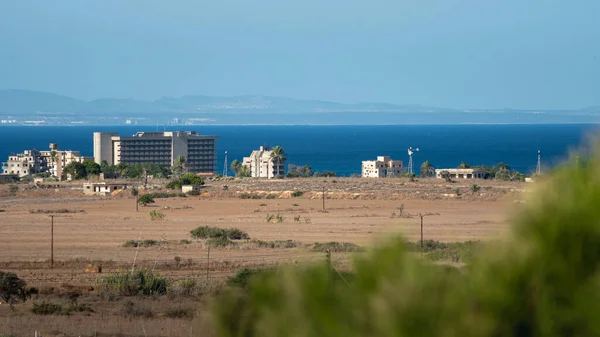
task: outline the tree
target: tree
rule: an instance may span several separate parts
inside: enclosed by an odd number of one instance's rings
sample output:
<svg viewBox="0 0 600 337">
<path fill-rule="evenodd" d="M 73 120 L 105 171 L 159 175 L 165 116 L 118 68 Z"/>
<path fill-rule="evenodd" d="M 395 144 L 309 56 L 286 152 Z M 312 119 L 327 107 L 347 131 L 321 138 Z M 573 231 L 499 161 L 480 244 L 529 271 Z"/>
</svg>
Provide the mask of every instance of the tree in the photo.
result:
<svg viewBox="0 0 600 337">
<path fill-rule="evenodd" d="M 184 173 L 179 179 L 173 180 L 167 185 L 167 188 L 174 189 L 179 189 L 184 185 L 204 185 L 204 179 L 192 173 Z"/>
<path fill-rule="evenodd" d="M 187 171 L 188 165 L 187 160 L 184 156 L 180 155 L 175 159 L 174 165 L 173 163 L 173 172 L 178 176 Z"/>
<path fill-rule="evenodd" d="M 77 162 L 71 162 L 66 166 L 64 170 L 65 174 L 67 174 L 71 176 L 71 178 L 77 180 L 86 178 L 87 174 L 86 167 L 83 163 Z"/>
<path fill-rule="evenodd" d="M 148 194 L 143 194 L 145 195 L 141 195 L 137 200 L 137 203 L 143 206 L 145 206 L 147 205 L 155 202 L 152 196 Z"/>
<path fill-rule="evenodd" d="M 234 160 L 233 160 L 230 166 L 231 171 L 237 176 L 239 176 L 240 171 L 242 167 L 242 163 L 236 159 Z"/>
<path fill-rule="evenodd" d="M 440 176 L 448 182 L 449 182 L 453 181 L 451 180 L 451 176 L 449 171 L 443 170 L 445 171 L 440 172 Z"/>
<path fill-rule="evenodd" d="M 420 168 L 420 173 L 421 177 L 431 177 L 435 175 L 435 167 L 428 161 L 430 160 L 425 160 L 427 161 L 423 162 Z"/>
<path fill-rule="evenodd" d="M 84 167 L 85 165 L 86 176 L 94 175 L 98 175 L 101 173 L 101 169 L 100 165 L 91 160 L 85 160 L 83 163 Z"/>
<path fill-rule="evenodd" d="M 458 168 L 461 169 L 467 169 L 471 167 L 465 162 L 461 162 Z"/>
<path fill-rule="evenodd" d="M 0 298 L 5 302 L 9 304 L 11 310 L 14 310 L 14 304 L 20 302 L 24 302 L 28 299 L 29 295 L 25 288 L 26 283 L 22 279 L 18 278 L 16 274 L 10 272 L 6 272 L 0 271 Z"/>
<path fill-rule="evenodd" d="M 277 162 L 277 177 L 281 176 L 280 175 L 280 168 L 281 164 L 287 160 L 286 155 L 283 149 L 279 146 L 275 146 L 271 152 L 270 156 L 273 161 Z"/>
<path fill-rule="evenodd" d="M 244 165 L 242 165 L 239 171 L 238 176 L 239 177 L 251 177 L 251 174 L 248 166 Z"/>
</svg>

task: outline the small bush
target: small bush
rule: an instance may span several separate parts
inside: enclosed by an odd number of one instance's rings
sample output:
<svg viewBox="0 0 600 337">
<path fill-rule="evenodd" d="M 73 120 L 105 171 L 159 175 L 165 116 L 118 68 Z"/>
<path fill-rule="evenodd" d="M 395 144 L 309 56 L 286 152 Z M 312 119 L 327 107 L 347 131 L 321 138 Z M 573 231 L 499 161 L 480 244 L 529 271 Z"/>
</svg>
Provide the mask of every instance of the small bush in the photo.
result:
<svg viewBox="0 0 600 337">
<path fill-rule="evenodd" d="M 63 313 L 63 309 L 61 305 L 45 301 L 40 302 L 42 303 L 34 303 L 31 309 L 31 312 L 37 315 L 60 315 Z"/>
<path fill-rule="evenodd" d="M 195 313 L 195 309 L 191 308 L 176 308 L 174 309 L 170 309 L 165 312 L 165 316 L 169 318 L 182 319 L 191 319 L 194 317 Z"/>
<path fill-rule="evenodd" d="M 298 215 L 294 217 L 294 221 L 299 223 L 301 220 L 301 219 L 300 215 Z"/>
<path fill-rule="evenodd" d="M 199 196 L 201 194 L 200 191 L 196 190 L 193 190 L 186 192 L 187 195 L 192 196 Z"/>
<path fill-rule="evenodd" d="M 239 196 L 240 199 L 261 199 L 264 197 L 258 194 L 245 193 L 241 193 Z"/>
<path fill-rule="evenodd" d="M 183 244 L 191 244 L 192 242 L 191 240 L 183 239 L 178 243 Z"/>
<path fill-rule="evenodd" d="M 137 202 L 140 205 L 145 206 L 152 203 L 155 203 L 153 196 L 150 194 L 145 194 L 138 197 Z"/>
<path fill-rule="evenodd" d="M 255 277 L 262 276 L 269 276 L 275 273 L 275 268 L 253 269 L 245 268 L 237 272 L 235 276 L 231 277 L 227 280 L 227 285 L 236 287 L 247 288 L 249 284 L 250 279 Z"/>
<path fill-rule="evenodd" d="M 123 247 L 147 247 L 156 246 L 160 245 L 160 242 L 155 240 L 127 240 L 123 245 Z"/>
<path fill-rule="evenodd" d="M 276 199 L 276 195 L 274 194 L 268 194 L 266 197 L 266 199 Z"/>
<path fill-rule="evenodd" d="M 311 245 L 311 251 L 318 252 L 325 252 L 328 250 L 331 252 L 353 252 L 362 251 L 362 248 L 353 243 L 343 242 L 329 242 L 327 243 L 315 243 Z"/>
<path fill-rule="evenodd" d="M 267 223 L 271 222 L 274 219 L 275 215 L 273 214 L 267 214 L 265 218 Z"/>
<path fill-rule="evenodd" d="M 4 272 L 0 271 L 0 298 L 3 302 L 8 303 L 12 310 L 15 303 L 21 302 L 25 302 L 29 298 L 29 294 L 25 288 L 26 283 L 15 274 L 11 272 Z"/>
<path fill-rule="evenodd" d="M 294 197 L 300 197 L 302 196 L 304 192 L 300 191 L 295 191 L 291 193 L 291 196 Z"/>
<path fill-rule="evenodd" d="M 264 207 L 262 206 L 267 206 L 267 204 L 263 203 L 262 203 L 258 206 Z"/>
<path fill-rule="evenodd" d="M 14 184 L 10 184 L 8 187 L 8 189 L 9 195 L 14 196 L 16 195 L 19 189 L 19 186 Z"/>
<path fill-rule="evenodd" d="M 152 295 L 166 295 L 168 283 L 166 279 L 155 275 L 146 269 L 137 269 L 132 272 L 130 271 L 125 271 L 112 274 L 102 278 L 100 282 L 101 290 L 111 293 L 115 293 L 123 296 Z"/>
<path fill-rule="evenodd" d="M 479 192 L 481 188 L 477 184 L 473 184 L 471 187 L 471 191 L 474 193 L 478 192 L 478 190 Z"/>
<path fill-rule="evenodd" d="M 252 242 L 260 248 L 266 248 L 277 249 L 281 248 L 286 249 L 299 247 L 301 245 L 299 242 L 291 240 L 285 240 L 269 241 L 253 240 Z"/>
<path fill-rule="evenodd" d="M 233 240 L 237 240 L 250 239 L 247 233 L 235 228 L 227 229 L 220 228 L 216 227 L 204 226 L 199 227 L 190 232 L 193 239 L 202 239 L 217 238 L 224 237 Z"/>
<path fill-rule="evenodd" d="M 296 207 L 299 206 L 297 203 L 293 203 L 292 206 Z"/>
<path fill-rule="evenodd" d="M 227 237 L 215 237 L 207 240 L 207 244 L 211 247 L 218 248 L 222 248 L 231 246 L 235 246 L 236 244 Z"/>
<path fill-rule="evenodd" d="M 154 210 L 149 213 L 149 215 L 151 220 L 154 221 L 158 221 L 163 220 L 166 216 L 166 215 L 156 210 Z"/>
<path fill-rule="evenodd" d="M 278 214 L 275 217 L 275 222 L 277 223 L 281 223 L 283 222 L 285 218 L 282 215 Z"/>
<path fill-rule="evenodd" d="M 131 195 L 135 197 L 139 195 L 139 190 L 135 187 L 134 186 L 131 190 Z"/>
<path fill-rule="evenodd" d="M 172 292 L 178 295 L 185 296 L 193 296 L 198 295 L 199 291 L 199 288 L 197 282 L 193 279 L 189 278 L 191 279 L 183 279 L 178 282 L 170 291 L 170 293 Z"/>
</svg>

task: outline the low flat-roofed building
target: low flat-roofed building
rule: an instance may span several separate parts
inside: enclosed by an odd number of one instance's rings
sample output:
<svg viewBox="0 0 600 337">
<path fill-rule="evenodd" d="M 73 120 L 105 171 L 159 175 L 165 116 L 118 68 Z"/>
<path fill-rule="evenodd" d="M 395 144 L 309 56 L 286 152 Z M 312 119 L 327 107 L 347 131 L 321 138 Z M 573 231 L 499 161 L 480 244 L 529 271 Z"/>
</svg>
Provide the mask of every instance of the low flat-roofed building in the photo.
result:
<svg viewBox="0 0 600 337">
<path fill-rule="evenodd" d="M 391 160 L 389 156 L 378 156 L 376 160 L 366 161 L 362 161 L 362 177 L 371 178 L 398 177 L 406 173 L 406 169 L 403 166 L 403 162 L 396 160 Z"/>
<path fill-rule="evenodd" d="M 444 179 L 443 172 L 448 172 L 450 179 L 485 179 L 486 172 L 482 169 L 474 168 L 457 168 L 453 169 L 435 169 L 436 178 L 440 179 Z"/>
<path fill-rule="evenodd" d="M 127 184 L 121 183 L 92 182 L 94 183 L 87 183 L 83 184 L 83 190 L 84 194 L 89 195 L 103 195 L 105 196 L 113 193 L 119 190 L 124 190 L 128 188 Z"/>
</svg>

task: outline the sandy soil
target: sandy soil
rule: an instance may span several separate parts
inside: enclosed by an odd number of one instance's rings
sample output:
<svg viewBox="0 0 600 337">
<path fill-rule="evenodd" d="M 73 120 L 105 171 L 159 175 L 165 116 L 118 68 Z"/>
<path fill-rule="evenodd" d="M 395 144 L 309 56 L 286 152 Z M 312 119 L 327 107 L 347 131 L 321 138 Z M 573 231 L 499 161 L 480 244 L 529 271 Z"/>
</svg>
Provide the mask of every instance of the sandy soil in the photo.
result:
<svg viewBox="0 0 600 337">
<path fill-rule="evenodd" d="M 135 265 L 153 268 L 173 281 L 186 278 L 205 280 L 208 274 L 211 282 L 220 282 L 243 267 L 324 260 L 324 254 L 312 252 L 304 248 L 282 249 L 260 249 L 248 244 L 238 248 L 211 249 L 209 265 L 207 248 L 201 241 L 183 245 L 179 240 L 190 239 L 189 231 L 203 225 L 241 229 L 257 240 L 295 240 L 305 244 L 330 241 L 347 242 L 368 246 L 377 244 L 398 233 L 413 242 L 420 239 L 420 213 L 424 215 L 424 239 L 447 241 L 485 240 L 498 237 L 507 231 L 507 217 L 522 197 L 526 184 L 479 181 L 480 189 L 474 193 L 471 182 L 448 183 L 433 179 L 411 182 L 405 179 L 375 180 L 339 178 L 334 179 L 301 179 L 269 181 L 251 179 L 209 182 L 201 195 L 182 198 L 156 199 L 156 204 L 136 210 L 134 198 L 128 193 L 107 197 L 83 196 L 78 184 L 64 184 L 59 188 L 43 189 L 21 187 L 16 196 L 7 195 L 6 186 L 0 186 L 0 270 L 15 272 L 32 286 L 61 288 L 63 284 L 90 291 L 100 275 L 83 273 L 85 265 L 90 262 L 101 264 L 105 273 Z M 54 215 L 54 269 L 49 269 L 51 222 L 50 215 L 30 211 L 66 209 L 78 212 Z M 122 247 L 125 241 L 149 238 L 164 242 L 160 247 L 134 248 Z M 242 193 L 261 195 L 274 194 L 277 199 L 240 199 Z M 0 312 L 0 326 L 16 321 L 3 308 Z M 148 212 L 157 210 L 167 215 L 163 221 L 151 221 Z M 267 214 L 278 214 L 284 217 L 283 223 L 267 223 Z M 334 263 L 347 263 L 348 255 L 334 254 Z M 293 198 L 291 191 L 304 191 L 304 196 Z M 322 187 L 326 188 L 325 213 L 323 209 Z M 88 318 L 98 321 L 99 317 Z M 399 210 L 403 204 L 402 216 Z"/>
</svg>

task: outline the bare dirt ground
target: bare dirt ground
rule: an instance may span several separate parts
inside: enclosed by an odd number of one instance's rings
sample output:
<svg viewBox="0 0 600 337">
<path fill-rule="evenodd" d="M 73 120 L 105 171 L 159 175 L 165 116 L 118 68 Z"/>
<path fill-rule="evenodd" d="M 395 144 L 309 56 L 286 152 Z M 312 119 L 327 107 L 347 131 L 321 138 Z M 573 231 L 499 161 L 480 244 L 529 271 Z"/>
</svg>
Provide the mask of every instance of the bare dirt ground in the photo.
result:
<svg viewBox="0 0 600 337">
<path fill-rule="evenodd" d="M 190 230 L 204 225 L 244 230 L 253 239 L 266 241 L 279 240 L 294 240 L 305 244 L 334 241 L 354 243 L 363 246 L 377 245 L 385 239 L 400 234 L 412 242 L 420 239 L 420 214 L 428 214 L 424 219 L 424 239 L 444 241 L 483 240 L 497 238 L 507 231 L 507 216 L 522 198 L 527 184 L 484 181 L 464 181 L 449 183 L 434 178 L 411 182 L 407 179 L 372 180 L 348 178 L 266 180 L 252 179 L 209 181 L 199 197 L 155 199 L 156 204 L 136 210 L 135 200 L 128 191 L 108 197 L 84 196 L 80 189 L 81 184 L 65 183 L 56 188 L 41 189 L 21 185 L 16 195 L 9 195 L 7 186 L 0 184 L 0 270 L 14 272 L 31 286 L 46 289 L 47 296 L 59 296 L 74 287 L 101 308 L 90 316 L 45 318 L 39 319 L 28 312 L 32 301 L 17 308 L 17 313 L 11 313 L 6 306 L 0 305 L 0 333 L 31 333 L 28 319 L 35 317 L 38 329 L 46 331 L 45 335 L 92 335 L 90 328 L 108 320 L 115 324 L 108 335 L 145 335 L 139 328 L 133 332 L 132 325 L 147 324 L 152 332 L 146 335 L 169 336 L 188 334 L 198 323 L 193 321 L 168 318 L 136 320 L 124 319 L 117 308 L 123 305 L 99 301 L 93 290 L 98 278 L 107 273 L 136 265 L 152 268 L 172 281 L 190 278 L 213 284 L 221 282 L 241 268 L 311 261 L 324 261 L 324 254 L 303 248 L 279 249 L 258 248 L 250 243 L 230 248 L 211 248 L 209 260 L 207 246 L 203 242 L 179 243 L 190 238 Z M 49 269 L 51 220 L 49 214 L 34 212 L 67 209 L 74 213 L 54 214 L 54 268 Z M 139 248 L 122 247 L 127 240 L 156 240 L 162 242 L 160 246 Z M 89 262 L 102 265 L 102 274 L 84 274 L 84 266 Z M 154 299 L 143 305 L 162 307 L 176 300 Z M 166 215 L 163 221 L 151 221 L 148 214 L 155 209 Z M 268 214 L 284 216 L 283 223 L 270 223 L 265 220 Z M 342 264 L 348 262 L 348 254 L 340 253 L 333 256 L 335 263 Z M 241 199 L 245 195 L 261 195 L 263 199 Z M 188 306 L 198 305 L 187 299 L 176 299 Z M 292 197 L 294 190 L 304 192 L 301 197 Z M 325 190 L 325 211 L 323 211 L 323 186 Z"/>
</svg>

